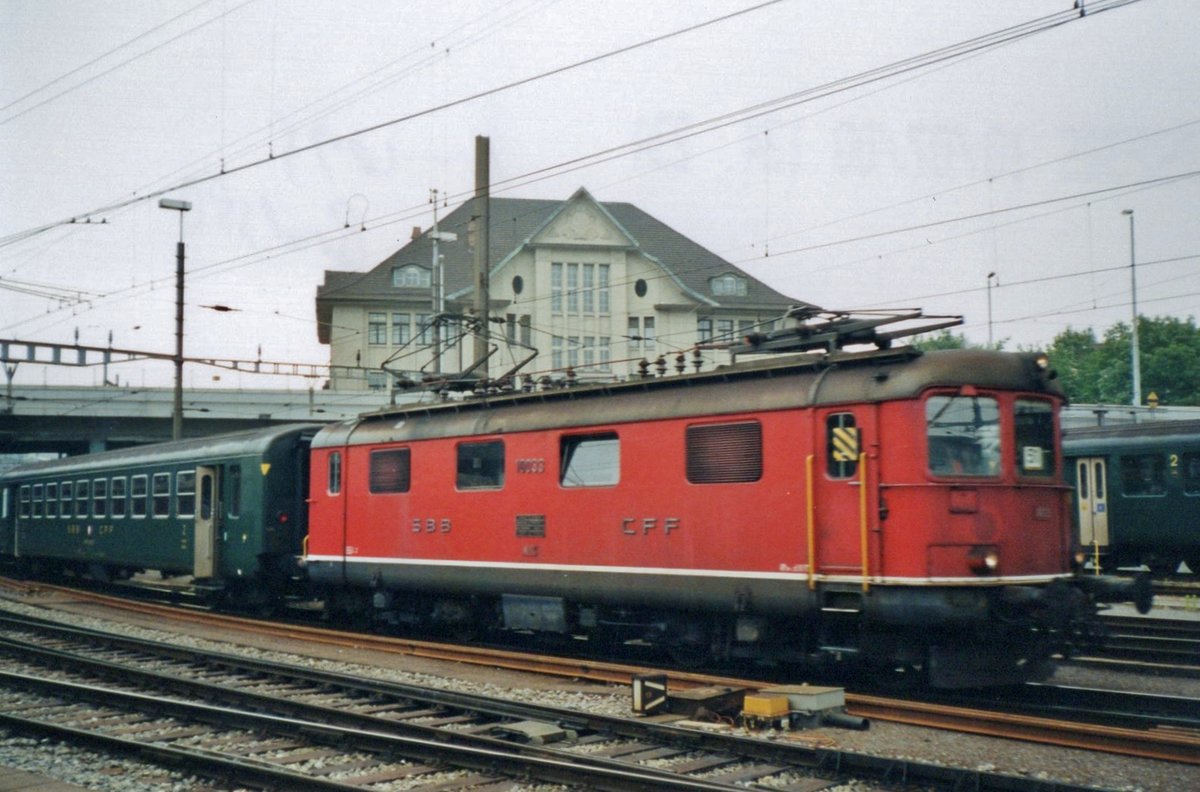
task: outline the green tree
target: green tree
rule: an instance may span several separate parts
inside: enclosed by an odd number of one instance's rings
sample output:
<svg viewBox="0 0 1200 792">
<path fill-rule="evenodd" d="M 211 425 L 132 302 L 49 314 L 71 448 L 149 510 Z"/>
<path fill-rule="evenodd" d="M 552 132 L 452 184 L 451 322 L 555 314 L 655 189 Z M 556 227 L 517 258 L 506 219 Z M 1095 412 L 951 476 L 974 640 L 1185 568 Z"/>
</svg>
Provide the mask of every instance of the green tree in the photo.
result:
<svg viewBox="0 0 1200 792">
<path fill-rule="evenodd" d="M 1082 330 L 1067 329 L 1056 337 L 1047 351 L 1067 393 L 1074 402 L 1128 404 L 1132 398 L 1132 372 L 1130 326 L 1119 322 L 1106 330 L 1102 340 L 1098 340 L 1092 329 Z M 1200 405 L 1200 332 L 1191 316 L 1186 320 L 1169 317 L 1141 317 L 1138 322 L 1140 363 L 1143 401 L 1153 391 L 1162 404 L 1182 405 Z"/>
</svg>

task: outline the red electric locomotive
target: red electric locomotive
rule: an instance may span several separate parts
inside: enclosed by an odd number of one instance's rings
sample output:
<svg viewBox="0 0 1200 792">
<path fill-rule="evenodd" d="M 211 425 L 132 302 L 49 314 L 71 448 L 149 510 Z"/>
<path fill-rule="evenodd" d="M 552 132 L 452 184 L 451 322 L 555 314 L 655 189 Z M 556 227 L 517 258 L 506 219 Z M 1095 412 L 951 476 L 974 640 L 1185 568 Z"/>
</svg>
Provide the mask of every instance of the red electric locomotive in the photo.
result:
<svg viewBox="0 0 1200 792">
<path fill-rule="evenodd" d="M 907 348 L 792 356 L 695 373 L 398 408 L 324 428 L 313 441 L 307 573 L 333 611 L 374 613 L 383 622 L 432 624 L 458 634 L 488 628 L 655 642 L 680 656 L 845 661 L 924 675 L 935 686 L 994 684 L 1043 676 L 1050 658 L 1086 634 L 1099 602 L 1133 599 L 1148 609 L 1148 593 L 1139 582 L 1075 575 L 1068 491 L 1062 479 L 1057 416 L 1063 397 L 1042 357 L 987 351 L 919 352 Z"/>
</svg>

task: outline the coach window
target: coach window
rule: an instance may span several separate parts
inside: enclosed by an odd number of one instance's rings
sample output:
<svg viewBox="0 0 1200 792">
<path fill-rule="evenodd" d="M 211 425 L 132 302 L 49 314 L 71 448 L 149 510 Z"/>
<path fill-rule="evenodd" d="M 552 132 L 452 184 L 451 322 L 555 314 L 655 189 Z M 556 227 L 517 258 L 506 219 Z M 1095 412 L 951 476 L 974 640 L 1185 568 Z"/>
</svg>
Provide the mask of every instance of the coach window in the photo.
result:
<svg viewBox="0 0 1200 792">
<path fill-rule="evenodd" d="M 155 473 L 152 479 L 152 515 L 156 518 L 167 518 L 170 513 L 170 473 Z"/>
<path fill-rule="evenodd" d="M 131 478 L 131 515 L 136 518 L 143 518 L 147 516 L 147 505 L 149 492 L 148 487 L 148 475 L 138 475 Z"/>
<path fill-rule="evenodd" d="M 101 518 L 106 517 L 108 512 L 107 506 L 108 494 L 108 483 L 106 479 L 96 479 L 92 481 L 92 513 L 94 517 Z"/>
<path fill-rule="evenodd" d="M 1015 406 L 1015 426 L 1018 472 L 1023 476 L 1045 477 L 1052 476 L 1056 469 L 1053 410 L 1051 403 L 1043 400 L 1017 399 Z"/>
<path fill-rule="evenodd" d="M 1119 458 L 1121 471 L 1122 493 L 1127 496 L 1162 496 L 1166 494 L 1166 460 L 1161 454 L 1144 454 L 1142 455 L 1126 455 Z"/>
<path fill-rule="evenodd" d="M 58 515 L 58 483 L 48 483 L 46 486 L 46 500 L 45 513 L 47 518 L 56 518 Z"/>
<path fill-rule="evenodd" d="M 851 413 L 835 413 L 826 417 L 826 464 L 829 477 L 836 479 L 848 479 L 856 476 L 861 447 L 860 431 L 856 425 L 855 416 Z"/>
<path fill-rule="evenodd" d="M 620 482 L 620 450 L 618 436 L 612 432 L 588 435 L 563 436 L 560 440 L 560 485 L 567 488 L 613 486 Z"/>
<path fill-rule="evenodd" d="M 230 518 L 238 518 L 240 515 L 240 509 L 242 497 L 242 482 L 241 467 L 238 465 L 232 465 L 228 471 L 229 476 L 227 483 L 224 485 L 227 491 L 228 507 L 227 511 Z"/>
<path fill-rule="evenodd" d="M 32 516 L 35 518 L 40 518 L 43 516 L 44 500 L 44 484 L 35 484 L 33 487 L 33 512 Z"/>
<path fill-rule="evenodd" d="M 1183 491 L 1187 495 L 1200 495 L 1200 453 L 1192 452 L 1180 455 L 1180 461 Z"/>
<path fill-rule="evenodd" d="M 989 396 L 931 396 L 926 403 L 927 435 L 930 472 L 938 476 L 958 476 L 981 477 L 998 476 L 1000 469 L 999 411 L 998 402 Z"/>
<path fill-rule="evenodd" d="M 120 518 L 125 516 L 126 512 L 126 479 L 123 477 L 114 477 L 111 481 L 110 503 L 111 505 L 111 516 L 115 518 Z"/>
<path fill-rule="evenodd" d="M 21 485 L 19 491 L 18 517 L 29 517 L 31 514 L 31 489 L 30 485 Z"/>
<path fill-rule="evenodd" d="M 69 518 L 74 514 L 74 510 L 73 506 L 74 502 L 74 488 L 72 482 L 62 482 L 60 488 L 61 507 L 60 512 L 61 516 L 65 518 Z"/>
<path fill-rule="evenodd" d="M 687 427 L 685 434 L 687 480 L 694 484 L 733 483 L 757 482 L 763 473 L 761 425 L 757 420 L 739 423 L 695 425 Z"/>
<path fill-rule="evenodd" d="M 75 484 L 76 508 L 76 517 L 87 517 L 89 512 L 89 505 L 90 489 L 88 480 L 77 480 Z"/>
<path fill-rule="evenodd" d="M 327 490 L 329 494 L 336 494 L 340 493 L 342 481 L 342 466 L 341 453 L 336 451 L 330 453 L 328 460 L 328 467 Z"/>
<path fill-rule="evenodd" d="M 195 471 L 181 471 L 176 474 L 176 517 L 192 517 L 195 513 Z"/>
<path fill-rule="evenodd" d="M 411 475 L 410 449 L 375 450 L 370 453 L 369 476 L 369 491 L 374 494 L 385 493 L 403 493 L 409 491 Z"/>
<path fill-rule="evenodd" d="M 503 486 L 504 476 L 505 448 L 502 440 L 476 443 L 461 443 L 457 449 L 457 468 L 456 485 L 458 489 L 466 490 L 471 489 L 499 488 Z"/>
</svg>

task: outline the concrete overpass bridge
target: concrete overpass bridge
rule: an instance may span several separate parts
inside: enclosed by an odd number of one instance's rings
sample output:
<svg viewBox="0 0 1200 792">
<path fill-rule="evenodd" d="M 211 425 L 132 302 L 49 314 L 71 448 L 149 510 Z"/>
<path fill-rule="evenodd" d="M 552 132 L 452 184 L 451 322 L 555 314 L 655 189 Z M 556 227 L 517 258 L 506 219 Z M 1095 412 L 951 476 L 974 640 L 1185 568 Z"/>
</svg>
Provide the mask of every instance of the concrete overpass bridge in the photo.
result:
<svg viewBox="0 0 1200 792">
<path fill-rule="evenodd" d="M 42 452 L 78 454 L 172 439 L 173 388 L 132 387 L 12 386 L 8 392 L 0 394 L 0 455 Z M 390 395 L 383 391 L 343 392 L 315 390 L 268 390 L 184 389 L 183 437 L 193 437 L 284 423 L 301 422 L 332 422 L 382 408 L 390 403 Z"/>
</svg>

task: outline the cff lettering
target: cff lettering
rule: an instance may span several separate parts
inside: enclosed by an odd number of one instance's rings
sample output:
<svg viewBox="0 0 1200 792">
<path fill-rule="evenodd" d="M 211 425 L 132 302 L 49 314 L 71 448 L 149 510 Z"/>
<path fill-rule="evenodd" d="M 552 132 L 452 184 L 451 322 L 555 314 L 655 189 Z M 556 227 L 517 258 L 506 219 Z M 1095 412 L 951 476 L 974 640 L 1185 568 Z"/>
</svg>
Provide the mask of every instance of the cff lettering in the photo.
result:
<svg viewBox="0 0 1200 792">
<path fill-rule="evenodd" d="M 633 536 L 638 535 L 646 536 L 656 531 L 661 531 L 664 536 L 668 535 L 681 527 L 681 520 L 677 517 L 645 517 L 641 518 L 627 517 L 622 520 L 622 533 Z"/>
</svg>

